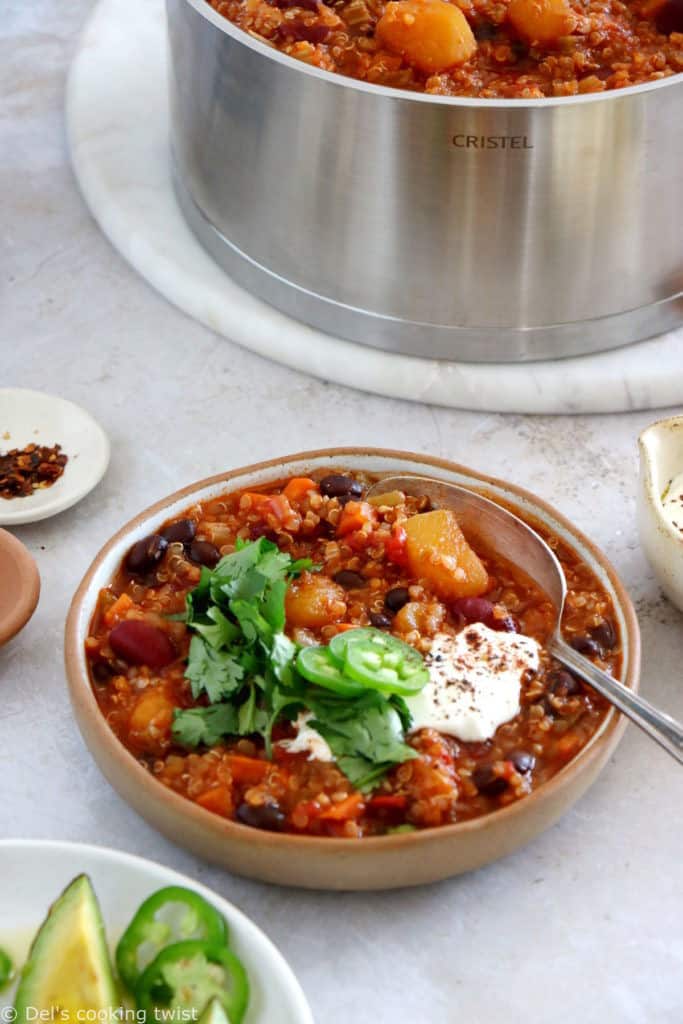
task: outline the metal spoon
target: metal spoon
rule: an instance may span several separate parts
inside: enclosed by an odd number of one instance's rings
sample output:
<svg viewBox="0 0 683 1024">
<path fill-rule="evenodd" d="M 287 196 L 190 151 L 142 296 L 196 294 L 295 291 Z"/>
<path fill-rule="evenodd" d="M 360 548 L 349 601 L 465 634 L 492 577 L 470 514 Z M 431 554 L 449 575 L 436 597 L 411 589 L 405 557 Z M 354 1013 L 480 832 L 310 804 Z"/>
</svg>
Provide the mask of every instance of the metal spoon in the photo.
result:
<svg viewBox="0 0 683 1024">
<path fill-rule="evenodd" d="M 495 503 L 468 489 L 428 477 L 399 475 L 383 478 L 369 489 L 366 499 L 396 490 L 409 495 L 429 497 L 434 508 L 449 508 L 455 513 L 465 534 L 479 538 L 490 548 L 521 569 L 542 589 L 554 606 L 556 614 L 555 627 L 545 647 L 552 656 L 586 682 L 637 725 L 677 760 L 683 764 L 683 726 L 602 670 L 564 641 L 561 634 L 561 623 L 567 591 L 567 584 L 561 565 L 552 550 L 534 531 L 515 515 Z"/>
</svg>

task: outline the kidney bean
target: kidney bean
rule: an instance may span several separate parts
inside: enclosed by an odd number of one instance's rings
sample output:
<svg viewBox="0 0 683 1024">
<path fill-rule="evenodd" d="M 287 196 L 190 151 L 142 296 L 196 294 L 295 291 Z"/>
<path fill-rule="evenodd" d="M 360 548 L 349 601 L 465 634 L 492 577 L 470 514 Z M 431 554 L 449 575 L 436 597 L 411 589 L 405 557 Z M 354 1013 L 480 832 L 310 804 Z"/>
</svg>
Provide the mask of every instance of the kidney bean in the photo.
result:
<svg viewBox="0 0 683 1024">
<path fill-rule="evenodd" d="M 514 764 L 516 771 L 522 774 L 526 774 L 532 771 L 536 763 L 536 759 L 534 755 L 523 750 L 519 750 L 508 755 L 508 759 Z"/>
<path fill-rule="evenodd" d="M 506 789 L 508 784 L 506 780 L 494 772 L 493 766 L 489 765 L 484 765 L 475 769 L 472 775 L 472 779 L 479 792 L 487 796 L 493 797 L 501 794 Z"/>
<path fill-rule="evenodd" d="M 329 34 L 331 30 L 330 26 L 322 24 L 316 24 L 310 25 L 296 19 L 283 21 L 277 28 L 276 32 L 278 36 L 284 40 L 289 40 L 300 41 L 304 40 L 316 44 L 322 42 Z"/>
<path fill-rule="evenodd" d="M 582 692 L 582 686 L 575 676 L 565 669 L 557 669 L 550 672 L 548 676 L 548 691 L 554 695 L 563 697 L 574 696 Z"/>
<path fill-rule="evenodd" d="M 598 657 L 602 656 L 602 649 L 599 643 L 589 635 L 576 635 L 570 639 L 570 644 L 574 649 L 588 657 Z"/>
<path fill-rule="evenodd" d="M 318 0 L 272 0 L 275 6 L 281 9 L 287 9 L 295 7 L 315 13 L 318 11 Z"/>
<path fill-rule="evenodd" d="M 395 614 L 409 602 L 410 598 L 409 592 L 407 588 L 398 586 L 391 589 L 385 594 L 384 603 L 388 610 Z"/>
<path fill-rule="evenodd" d="M 363 486 L 352 478 L 341 474 L 332 474 L 323 478 L 320 482 L 320 491 L 324 496 L 333 497 L 346 501 L 360 498 L 363 493 Z"/>
<path fill-rule="evenodd" d="M 271 802 L 260 805 L 253 805 L 243 802 L 237 807 L 236 814 L 237 820 L 246 825 L 257 828 L 273 831 L 280 831 L 285 826 L 286 816 L 277 803 Z"/>
<path fill-rule="evenodd" d="M 378 629 L 390 629 L 392 625 L 392 621 L 389 616 L 382 612 L 371 612 L 369 616 L 371 625 Z"/>
<path fill-rule="evenodd" d="M 366 579 L 357 572 L 350 570 L 341 570 L 333 576 L 334 581 L 340 585 L 345 589 L 350 590 L 362 588 L 366 585 Z"/>
<path fill-rule="evenodd" d="M 158 534 L 152 534 L 135 543 L 129 550 L 125 560 L 125 567 L 132 575 L 143 575 L 155 568 L 161 560 L 168 546 L 168 541 L 162 536 Z"/>
<path fill-rule="evenodd" d="M 516 633 L 520 632 L 520 627 L 518 621 L 511 615 L 507 615 L 502 618 L 494 617 L 492 620 L 490 627 L 498 631 L 508 632 L 512 632 Z"/>
<path fill-rule="evenodd" d="M 208 541 L 194 540 L 191 544 L 189 550 L 189 555 L 192 560 L 208 568 L 212 568 L 217 564 L 221 557 L 220 552 L 217 547 Z"/>
<path fill-rule="evenodd" d="M 479 622 L 494 630 L 510 632 L 519 632 L 519 625 L 513 616 L 507 615 L 501 618 L 496 616 L 494 604 L 486 598 L 478 597 L 466 597 L 455 600 L 451 605 L 453 612 L 458 615 L 467 623 Z"/>
<path fill-rule="evenodd" d="M 176 659 L 176 653 L 168 634 L 158 627 L 141 620 L 127 619 L 115 626 L 110 633 L 109 640 L 110 645 L 115 654 L 130 664 L 137 665 L 147 665 L 153 668 L 161 668 Z"/>
<path fill-rule="evenodd" d="M 616 630 L 613 623 L 608 620 L 604 620 L 589 631 L 592 639 L 596 641 L 603 651 L 607 650 L 611 650 L 616 646 L 617 640 Z"/>
<path fill-rule="evenodd" d="M 175 543 L 180 543 L 184 545 L 190 544 L 194 539 L 196 531 L 196 523 L 190 519 L 181 519 L 165 527 L 161 532 L 161 536 L 166 540 L 168 544 Z"/>
</svg>

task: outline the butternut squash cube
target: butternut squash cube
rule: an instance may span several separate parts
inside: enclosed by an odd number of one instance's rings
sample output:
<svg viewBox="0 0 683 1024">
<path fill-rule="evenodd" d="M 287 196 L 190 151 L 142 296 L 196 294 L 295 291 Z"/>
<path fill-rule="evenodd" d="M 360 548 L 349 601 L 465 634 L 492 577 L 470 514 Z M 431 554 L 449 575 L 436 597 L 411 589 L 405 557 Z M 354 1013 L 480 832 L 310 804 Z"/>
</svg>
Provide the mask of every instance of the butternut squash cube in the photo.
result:
<svg viewBox="0 0 683 1024">
<path fill-rule="evenodd" d="M 451 600 L 468 596 L 478 596 L 484 593 L 488 586 L 488 575 L 482 563 L 465 538 L 454 514 L 445 508 L 412 516 L 404 524 L 407 537 L 406 548 L 410 570 L 417 577 L 427 580 L 442 599 Z"/>
<path fill-rule="evenodd" d="M 311 628 L 315 629 L 338 622 L 345 616 L 347 607 L 343 588 L 325 576 L 304 572 L 300 577 L 292 582 L 288 588 L 285 600 L 286 619 L 290 628 Z"/>
</svg>

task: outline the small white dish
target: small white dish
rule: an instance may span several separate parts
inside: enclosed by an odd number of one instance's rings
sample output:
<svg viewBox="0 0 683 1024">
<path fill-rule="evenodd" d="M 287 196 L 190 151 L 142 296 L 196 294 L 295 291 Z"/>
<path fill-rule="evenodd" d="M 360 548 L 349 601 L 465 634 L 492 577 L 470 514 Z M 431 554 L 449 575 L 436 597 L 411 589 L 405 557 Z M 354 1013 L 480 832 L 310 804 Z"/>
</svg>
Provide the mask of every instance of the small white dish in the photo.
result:
<svg viewBox="0 0 683 1024">
<path fill-rule="evenodd" d="M 642 432 L 639 438 L 641 477 L 638 505 L 639 530 L 642 546 L 664 593 L 679 609 L 683 610 L 683 534 L 671 524 L 664 512 L 663 497 L 674 479 L 683 473 L 683 414 L 656 422 Z"/>
<path fill-rule="evenodd" d="M 197 892 L 218 909 L 228 922 L 231 946 L 242 960 L 249 975 L 251 990 L 250 1002 L 244 1024 L 313 1024 L 313 1016 L 302 990 L 291 969 L 277 949 L 260 929 L 232 904 L 193 880 L 158 864 L 116 850 L 72 843 L 35 840 L 0 840 L 0 946 L 8 951 L 17 966 L 22 963 L 34 935 L 55 898 L 77 874 L 85 873 L 90 876 L 103 912 L 110 948 L 115 944 L 141 902 L 154 891 L 168 885 L 185 886 Z M 11 1021 L 12 988 L 0 992 L 0 1021 Z"/>
<path fill-rule="evenodd" d="M 21 449 L 32 443 L 51 447 L 58 443 L 68 458 L 63 474 L 51 486 L 36 490 L 30 496 L 8 499 L 0 498 L 0 525 L 15 525 L 34 522 L 50 517 L 76 504 L 99 483 L 107 469 L 110 455 L 109 440 L 99 424 L 83 409 L 71 402 L 59 397 L 32 390 L 16 388 L 1 388 L 0 393 L 0 452 L 4 453 L 12 449 Z"/>
</svg>

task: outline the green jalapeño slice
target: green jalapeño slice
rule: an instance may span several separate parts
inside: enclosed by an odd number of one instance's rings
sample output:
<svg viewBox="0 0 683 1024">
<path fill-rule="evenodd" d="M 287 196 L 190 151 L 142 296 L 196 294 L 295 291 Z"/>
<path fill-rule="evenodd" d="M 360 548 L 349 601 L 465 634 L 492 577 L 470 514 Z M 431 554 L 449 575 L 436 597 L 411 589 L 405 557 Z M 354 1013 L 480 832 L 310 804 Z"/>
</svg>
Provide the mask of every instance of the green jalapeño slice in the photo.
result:
<svg viewBox="0 0 683 1024">
<path fill-rule="evenodd" d="M 221 914 L 197 893 L 182 887 L 170 886 L 157 891 L 142 903 L 119 942 L 116 951 L 116 965 L 121 978 L 129 989 L 133 991 L 141 974 L 148 964 L 168 945 L 186 940 L 200 940 L 219 945 L 227 942 L 227 926 Z"/>
<path fill-rule="evenodd" d="M 389 634 L 378 630 L 365 628 L 342 633 L 333 638 L 330 647 L 331 653 L 343 667 L 344 674 L 366 687 L 403 696 L 410 696 L 420 691 L 429 679 L 429 673 L 421 654 L 413 648 Z"/>
<path fill-rule="evenodd" d="M 302 648 L 297 657 L 296 667 L 301 675 L 307 680 L 342 696 L 354 697 L 360 695 L 365 687 L 360 683 L 347 677 L 333 657 L 329 647 L 313 646 Z"/>
</svg>

